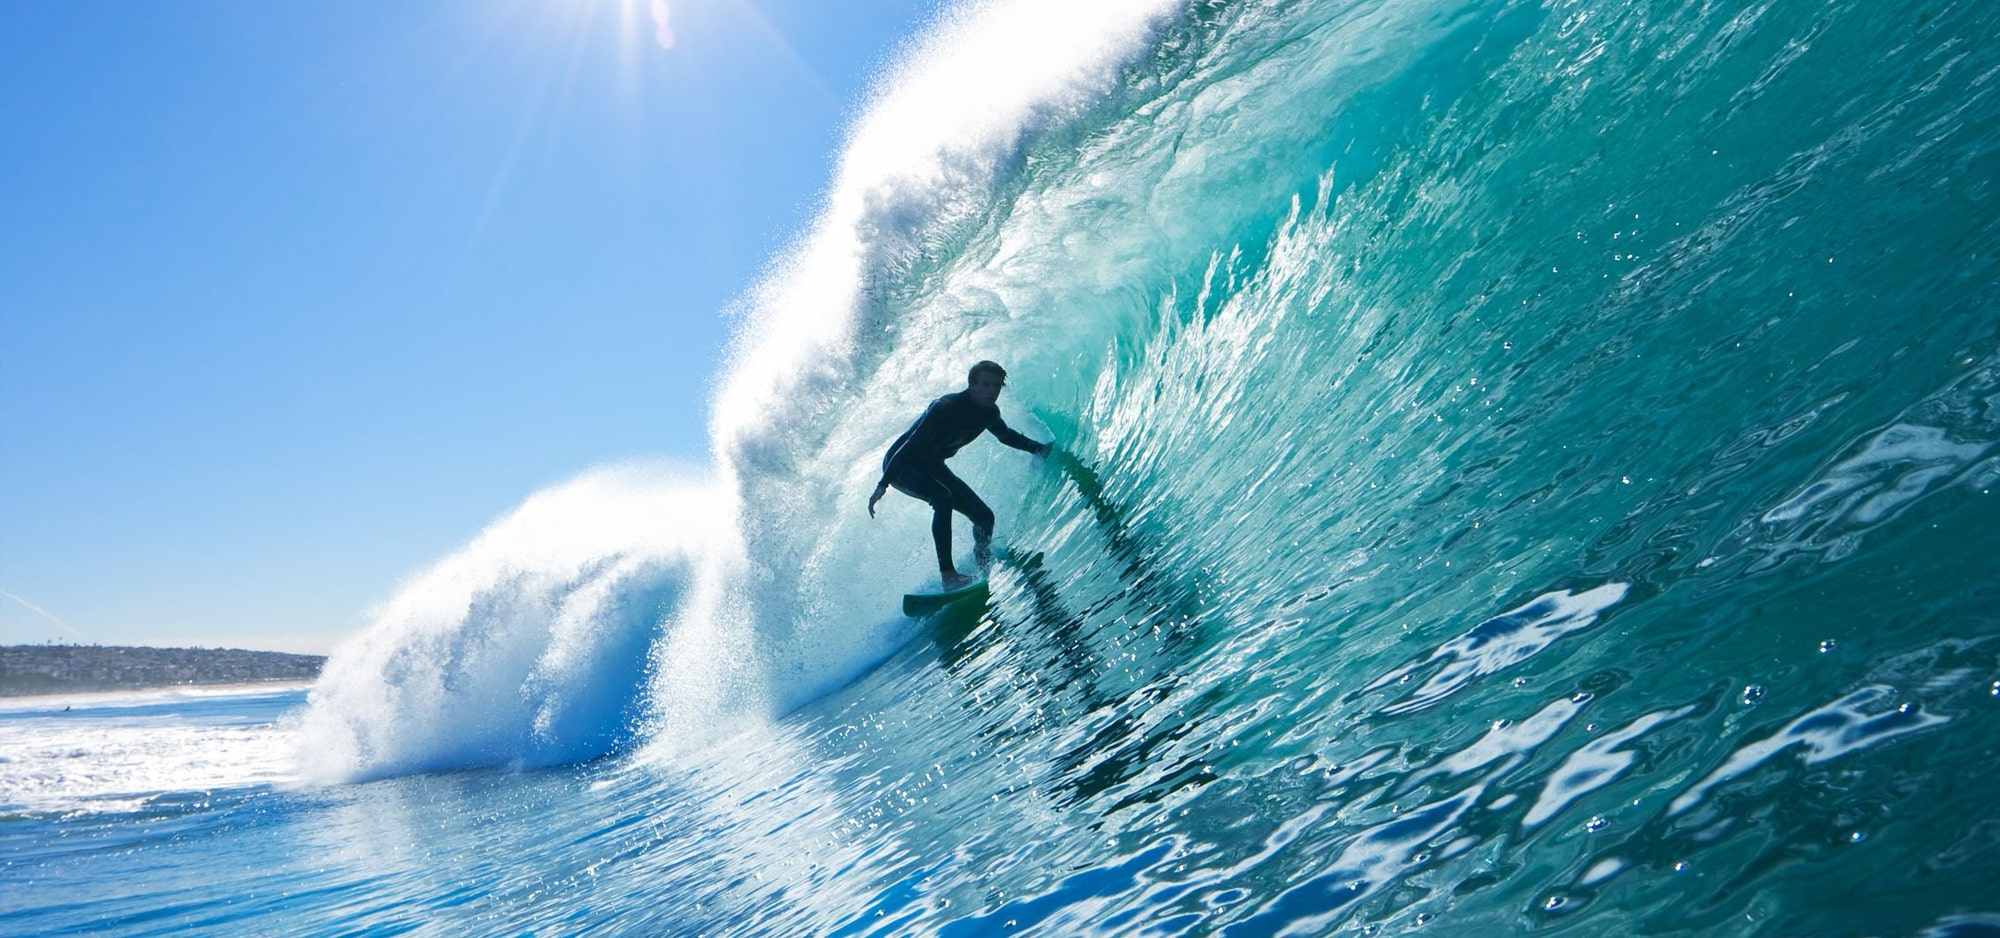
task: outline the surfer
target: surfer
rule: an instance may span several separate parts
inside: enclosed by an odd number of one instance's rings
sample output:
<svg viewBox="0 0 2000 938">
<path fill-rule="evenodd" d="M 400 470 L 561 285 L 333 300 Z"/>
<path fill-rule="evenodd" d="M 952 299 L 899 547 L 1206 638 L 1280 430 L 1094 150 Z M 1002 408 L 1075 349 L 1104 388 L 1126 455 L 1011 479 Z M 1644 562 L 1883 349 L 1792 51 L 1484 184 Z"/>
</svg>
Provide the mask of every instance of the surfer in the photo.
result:
<svg viewBox="0 0 2000 938">
<path fill-rule="evenodd" d="M 929 504 L 933 509 L 932 530 L 944 590 L 954 590 L 974 581 L 957 571 L 952 559 L 952 511 L 965 515 L 973 525 L 975 559 L 983 568 L 992 564 L 991 539 L 995 519 L 991 510 L 964 481 L 951 472 L 944 462 L 981 434 L 989 431 L 1005 445 L 1041 456 L 1049 454 L 1053 444 L 1036 442 L 1005 425 L 996 403 L 1006 379 L 1006 371 L 995 362 L 980 360 L 969 369 L 966 389 L 937 398 L 889 448 L 883 459 L 883 476 L 867 502 L 870 517 L 889 487 Z"/>
</svg>

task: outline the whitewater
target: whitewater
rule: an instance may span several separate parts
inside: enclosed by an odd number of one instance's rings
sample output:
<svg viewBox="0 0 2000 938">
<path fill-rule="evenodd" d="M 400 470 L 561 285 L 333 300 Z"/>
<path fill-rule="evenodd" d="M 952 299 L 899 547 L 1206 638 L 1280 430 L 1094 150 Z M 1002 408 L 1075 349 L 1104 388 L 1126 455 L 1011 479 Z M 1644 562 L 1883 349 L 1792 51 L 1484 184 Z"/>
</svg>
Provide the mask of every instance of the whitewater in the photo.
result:
<svg viewBox="0 0 2000 938">
<path fill-rule="evenodd" d="M 2000 927 L 2000 224 L 2000 6 L 1950 0 L 1721 3 L 1121 0 L 1079 5 L 1024 0 L 951 6 L 881 78 L 837 155 L 823 211 L 747 296 L 711 409 L 712 462 L 606 466 L 540 493 L 400 588 L 307 690 L 0 708 L 0 934 L 1262 935 L 1500 934 L 1983 935 Z M 952 463 L 993 507 L 1017 560 L 994 568 L 990 598 L 920 620 L 900 615 L 899 596 L 935 577 L 924 505 L 897 495 L 866 512 L 886 444 L 979 358 L 1007 366 L 1006 420 L 1062 451 L 1045 461 L 982 439 Z"/>
</svg>

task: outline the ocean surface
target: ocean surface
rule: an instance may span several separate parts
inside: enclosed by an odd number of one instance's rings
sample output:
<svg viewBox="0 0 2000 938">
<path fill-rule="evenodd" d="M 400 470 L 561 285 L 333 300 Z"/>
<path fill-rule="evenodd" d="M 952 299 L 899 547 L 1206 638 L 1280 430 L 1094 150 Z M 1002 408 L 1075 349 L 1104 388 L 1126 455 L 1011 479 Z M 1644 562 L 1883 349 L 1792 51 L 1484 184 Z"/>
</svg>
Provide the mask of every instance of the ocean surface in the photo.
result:
<svg viewBox="0 0 2000 938">
<path fill-rule="evenodd" d="M 0 933 L 11 935 L 1581 935 L 2000 935 L 2000 145 L 2000 5 L 1983 0 L 1114 2 L 977 4 L 948 11 L 884 76 L 838 155 L 823 214 L 749 295 L 713 406 L 714 464 L 609 466 L 537 494 L 401 589 L 309 689 L 10 704 L 0 710 Z M 996 510 L 1010 558 L 994 569 L 990 599 L 919 621 L 899 615 L 899 596 L 933 576 L 924 506 L 893 494 L 871 520 L 864 506 L 886 444 L 981 357 L 1007 366 L 1006 419 L 1063 450 L 1046 461 L 982 440 L 953 463 Z"/>
</svg>

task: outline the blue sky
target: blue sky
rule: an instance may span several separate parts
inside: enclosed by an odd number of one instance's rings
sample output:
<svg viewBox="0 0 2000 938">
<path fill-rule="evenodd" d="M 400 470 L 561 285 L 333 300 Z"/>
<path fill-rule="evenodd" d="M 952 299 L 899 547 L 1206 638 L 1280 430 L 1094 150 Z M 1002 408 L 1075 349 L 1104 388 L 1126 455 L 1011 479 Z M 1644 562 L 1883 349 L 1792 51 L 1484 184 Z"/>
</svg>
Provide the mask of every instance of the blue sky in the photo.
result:
<svg viewBox="0 0 2000 938">
<path fill-rule="evenodd" d="M 402 582 L 543 487 L 601 464 L 654 456 L 705 466 L 707 397 L 733 324 L 724 312 L 815 213 L 846 123 L 900 43 L 936 12 L 923 0 L 458 0 L 320 5 L 224 2 L 119 3 L 69 0 L 12 5 L 0 45 L 0 563 L 0 640 L 324 649 Z"/>
</svg>

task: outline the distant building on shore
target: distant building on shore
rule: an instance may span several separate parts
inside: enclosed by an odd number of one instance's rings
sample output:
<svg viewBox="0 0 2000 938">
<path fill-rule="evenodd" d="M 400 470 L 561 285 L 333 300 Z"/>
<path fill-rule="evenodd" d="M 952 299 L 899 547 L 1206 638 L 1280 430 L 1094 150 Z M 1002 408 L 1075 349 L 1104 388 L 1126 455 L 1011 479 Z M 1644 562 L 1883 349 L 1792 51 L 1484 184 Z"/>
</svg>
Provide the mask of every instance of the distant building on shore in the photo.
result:
<svg viewBox="0 0 2000 938">
<path fill-rule="evenodd" d="M 0 696 L 24 696 L 64 692 L 125 690 L 180 686 L 312 681 L 317 678 L 325 660 L 323 656 L 231 649 L 181 648 L 80 645 L 0 645 Z"/>
</svg>

